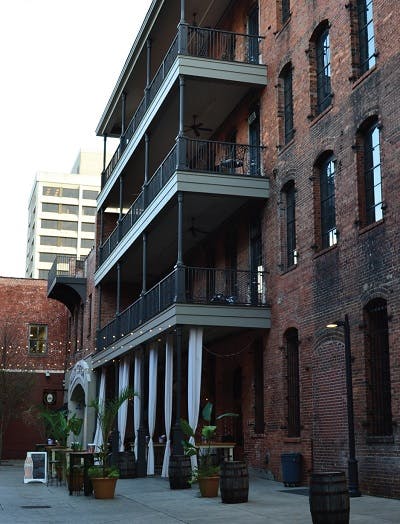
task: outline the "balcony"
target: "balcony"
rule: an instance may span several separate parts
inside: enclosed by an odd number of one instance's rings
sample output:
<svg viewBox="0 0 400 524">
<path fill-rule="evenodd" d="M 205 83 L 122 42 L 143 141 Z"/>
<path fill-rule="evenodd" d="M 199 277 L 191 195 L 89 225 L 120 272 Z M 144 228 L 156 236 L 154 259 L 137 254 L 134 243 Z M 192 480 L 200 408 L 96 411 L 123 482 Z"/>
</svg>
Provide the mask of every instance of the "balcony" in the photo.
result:
<svg viewBox="0 0 400 524">
<path fill-rule="evenodd" d="M 128 344 L 132 347 L 154 337 L 159 333 L 167 331 L 176 324 L 208 326 L 215 330 L 220 328 L 226 330 L 257 328 L 265 329 L 270 327 L 270 313 L 266 298 L 265 271 L 257 271 L 187 267 L 176 268 L 98 332 L 97 352 L 105 350 L 112 352 L 117 347 L 121 349 Z"/>
<path fill-rule="evenodd" d="M 48 283 L 47 296 L 64 304 L 73 314 L 74 307 L 82 301 L 86 301 L 86 278 L 84 272 L 84 262 L 72 256 L 57 255 L 49 271 L 48 278 Z"/>
<path fill-rule="evenodd" d="M 260 36 L 248 35 L 215 29 L 203 28 L 192 26 L 180 25 L 179 30 L 160 65 L 151 82 L 145 89 L 145 93 L 121 138 L 120 143 L 106 168 L 102 174 L 102 190 L 111 177 L 123 154 L 143 121 L 148 110 L 159 97 L 161 90 L 166 95 L 179 74 L 184 74 L 189 76 L 206 78 L 258 85 L 266 85 L 266 67 L 260 64 L 260 44 L 264 38 Z M 168 88 L 162 88 L 167 82 Z"/>
<path fill-rule="evenodd" d="M 142 220 L 146 210 L 152 207 L 156 200 L 160 201 L 156 207 L 158 211 L 170 198 L 171 194 L 179 190 L 217 195 L 236 196 L 247 198 L 266 198 L 268 194 L 268 180 L 265 176 L 262 160 L 264 148 L 241 144 L 181 138 L 172 149 L 114 230 L 99 248 L 99 268 L 132 231 L 135 225 Z M 184 159 L 179 167 L 178 156 Z"/>
</svg>

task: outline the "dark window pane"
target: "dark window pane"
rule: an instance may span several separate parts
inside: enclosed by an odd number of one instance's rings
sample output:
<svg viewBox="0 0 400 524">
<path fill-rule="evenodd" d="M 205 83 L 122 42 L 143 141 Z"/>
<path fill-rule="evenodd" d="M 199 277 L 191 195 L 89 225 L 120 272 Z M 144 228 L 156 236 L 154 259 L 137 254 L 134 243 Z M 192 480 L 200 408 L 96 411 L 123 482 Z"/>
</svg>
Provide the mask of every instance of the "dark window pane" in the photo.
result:
<svg viewBox="0 0 400 524">
<path fill-rule="evenodd" d="M 287 410 L 288 416 L 287 425 L 288 437 L 300 437 L 300 416 L 299 371 L 299 356 L 298 333 L 296 329 L 289 329 L 286 335 L 287 363 Z"/>
<path fill-rule="evenodd" d="M 327 28 L 319 37 L 316 42 L 317 84 L 317 112 L 320 113 L 326 109 L 331 104 L 331 85 L 330 52 L 329 32 Z"/>
<path fill-rule="evenodd" d="M 392 423 L 390 361 L 389 350 L 388 324 L 387 309 L 385 300 L 381 299 L 376 299 L 367 305 L 365 312 L 367 328 L 366 334 L 367 404 L 367 411 L 368 431 L 370 435 L 379 436 L 392 435 L 393 429 Z"/>
<path fill-rule="evenodd" d="M 322 248 L 326 248 L 337 243 L 336 230 L 335 201 L 335 166 L 332 158 L 330 158 L 324 162 L 321 168 L 320 179 L 321 213 L 321 234 Z"/>
</svg>

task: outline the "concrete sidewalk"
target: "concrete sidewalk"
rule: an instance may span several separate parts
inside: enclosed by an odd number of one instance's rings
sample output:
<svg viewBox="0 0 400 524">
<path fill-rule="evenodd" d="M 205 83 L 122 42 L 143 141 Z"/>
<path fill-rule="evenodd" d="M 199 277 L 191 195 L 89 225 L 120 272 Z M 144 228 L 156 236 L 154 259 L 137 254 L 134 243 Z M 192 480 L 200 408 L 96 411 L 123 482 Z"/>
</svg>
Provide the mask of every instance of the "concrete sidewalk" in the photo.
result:
<svg viewBox="0 0 400 524">
<path fill-rule="evenodd" d="M 272 524 L 311 524 L 307 488 L 285 488 L 282 483 L 256 478 L 250 478 L 249 503 L 229 505 L 221 503 L 221 499 L 204 499 L 199 496 L 198 488 L 194 486 L 187 490 L 170 490 L 168 481 L 157 477 L 153 478 L 118 480 L 115 499 L 103 501 L 81 495 L 69 495 L 66 486 L 49 486 L 39 483 L 23 484 L 23 461 L 5 461 L 0 464 L 0 523 L 44 523 L 48 524 L 67 523 L 91 523 L 104 524 L 108 523 L 163 524 L 183 523 L 192 524 L 218 524 L 222 523 L 255 524 L 263 523 Z M 400 501 L 367 496 L 351 499 L 350 524 L 400 524 Z"/>
</svg>

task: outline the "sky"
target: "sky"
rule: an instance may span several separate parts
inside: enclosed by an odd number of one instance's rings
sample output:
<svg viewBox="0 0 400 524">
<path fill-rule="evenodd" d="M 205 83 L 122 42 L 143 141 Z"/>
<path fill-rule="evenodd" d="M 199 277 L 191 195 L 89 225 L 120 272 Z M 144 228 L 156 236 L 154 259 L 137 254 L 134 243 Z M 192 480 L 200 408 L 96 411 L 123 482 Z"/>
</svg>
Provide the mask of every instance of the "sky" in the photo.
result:
<svg viewBox="0 0 400 524">
<path fill-rule="evenodd" d="M 2 71 L 0 85 L 0 180 L 0 276 L 24 277 L 28 218 L 28 205 L 36 173 L 42 171 L 69 173 L 81 149 L 103 151 L 103 139 L 95 136 L 95 130 L 152 0 L 10 0 L 0 2 L 0 62 Z"/>
</svg>

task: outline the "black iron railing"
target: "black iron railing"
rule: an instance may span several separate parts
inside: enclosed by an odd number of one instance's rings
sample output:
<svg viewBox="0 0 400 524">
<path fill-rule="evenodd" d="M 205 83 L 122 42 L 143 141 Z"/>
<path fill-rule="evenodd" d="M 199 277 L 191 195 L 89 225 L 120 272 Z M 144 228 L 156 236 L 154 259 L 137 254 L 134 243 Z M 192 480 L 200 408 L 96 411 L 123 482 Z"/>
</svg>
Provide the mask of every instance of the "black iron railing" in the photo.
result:
<svg viewBox="0 0 400 524">
<path fill-rule="evenodd" d="M 262 158 L 264 147 L 241 144 L 191 139 L 183 137 L 178 139 L 178 143 L 173 147 L 125 215 L 110 235 L 99 248 L 99 265 L 101 265 L 114 250 L 120 242 L 159 193 L 177 169 L 178 162 L 177 151 L 179 144 L 180 158 L 184 159 L 183 164 L 179 168 L 186 171 L 216 173 L 239 176 L 254 176 L 259 177 L 264 175 Z"/>
<path fill-rule="evenodd" d="M 230 61 L 244 63 L 259 63 L 259 44 L 264 37 L 256 35 L 249 35 L 214 29 L 183 25 L 179 25 L 179 30 L 151 82 L 145 89 L 145 93 L 127 127 L 115 152 L 108 165 L 102 174 L 102 189 L 110 177 L 123 153 L 143 118 L 148 108 L 157 95 L 162 84 L 179 53 L 180 54 L 223 61 Z"/>
<path fill-rule="evenodd" d="M 145 322 L 150 320 L 173 304 L 180 303 L 225 306 L 243 306 L 266 307 L 267 303 L 266 296 L 265 272 L 229 269 L 183 267 L 176 268 L 98 332 L 97 350 L 104 349 L 125 336 L 131 334 Z"/>
<path fill-rule="evenodd" d="M 85 277 L 84 270 L 84 261 L 82 261 L 73 256 L 63 255 L 56 255 L 48 274 L 48 289 L 49 291 L 56 277 L 63 276 L 76 278 L 81 277 Z"/>
</svg>

